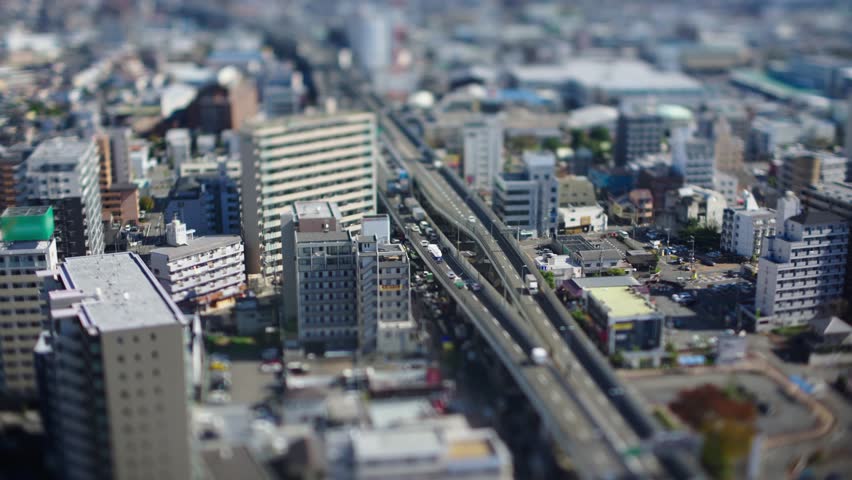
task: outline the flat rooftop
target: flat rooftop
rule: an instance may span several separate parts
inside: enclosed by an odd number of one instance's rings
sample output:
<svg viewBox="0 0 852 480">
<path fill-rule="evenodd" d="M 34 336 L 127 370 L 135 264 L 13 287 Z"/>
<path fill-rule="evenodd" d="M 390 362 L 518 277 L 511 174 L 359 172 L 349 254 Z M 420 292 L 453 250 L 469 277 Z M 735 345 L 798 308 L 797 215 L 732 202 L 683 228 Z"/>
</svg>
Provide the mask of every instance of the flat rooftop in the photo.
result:
<svg viewBox="0 0 852 480">
<path fill-rule="evenodd" d="M 13 207 L 9 207 L 4 210 L 2 214 L 3 217 L 12 217 L 35 216 L 45 215 L 52 206 L 15 206 Z"/>
<path fill-rule="evenodd" d="M 655 311 L 643 297 L 634 292 L 632 288 L 619 286 L 620 287 L 602 287 L 590 289 L 589 294 L 597 301 L 609 309 L 609 315 L 612 317 L 627 317 L 643 315 L 654 313 Z"/>
<path fill-rule="evenodd" d="M 52 165 L 77 164 L 89 148 L 93 147 L 94 140 L 84 140 L 73 137 L 58 137 L 46 140 L 39 144 L 27 161 L 31 168 L 35 168 L 44 165 Z"/>
<path fill-rule="evenodd" d="M 317 232 L 296 232 L 296 243 L 313 242 L 328 242 L 351 241 L 351 235 L 348 231 L 345 230 L 341 231 Z"/>
<path fill-rule="evenodd" d="M 195 255 L 216 249 L 239 243 L 242 241 L 240 235 L 213 235 L 207 236 L 197 237 L 189 241 L 187 245 L 159 247 L 150 251 L 151 254 L 165 255 L 170 261 Z"/>
<path fill-rule="evenodd" d="M 0 255 L 12 255 L 35 254 L 43 253 L 49 248 L 51 241 L 49 240 L 42 240 L 40 241 L 22 241 L 6 242 L 0 241 Z"/>
<path fill-rule="evenodd" d="M 302 220 L 307 219 L 314 219 L 337 218 L 341 216 L 336 204 L 324 201 L 300 201 L 294 203 L 293 207 L 296 213 L 298 219 Z"/>
<path fill-rule="evenodd" d="M 60 267 L 61 274 L 68 281 L 67 288 L 93 297 L 80 301 L 91 326 L 103 331 L 117 331 L 156 326 L 185 323 L 183 315 L 138 255 L 131 253 L 118 253 L 114 254 L 67 258 Z"/>
<path fill-rule="evenodd" d="M 647 63 L 636 59 L 586 57 L 573 59 L 560 64 L 533 66 L 525 65 L 512 68 L 510 73 L 522 82 L 560 84 L 568 82 L 576 82 L 588 88 L 597 88 L 613 91 L 682 90 L 698 92 L 702 91 L 702 86 L 698 81 L 682 73 L 657 70 Z"/>
</svg>

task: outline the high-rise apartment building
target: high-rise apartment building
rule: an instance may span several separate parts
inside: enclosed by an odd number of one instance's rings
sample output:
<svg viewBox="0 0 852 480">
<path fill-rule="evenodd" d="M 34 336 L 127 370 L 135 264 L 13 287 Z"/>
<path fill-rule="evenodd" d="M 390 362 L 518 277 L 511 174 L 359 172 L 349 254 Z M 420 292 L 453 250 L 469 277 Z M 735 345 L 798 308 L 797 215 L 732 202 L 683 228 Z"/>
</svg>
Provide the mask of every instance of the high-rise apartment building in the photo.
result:
<svg viewBox="0 0 852 480">
<path fill-rule="evenodd" d="M 615 144 L 615 164 L 622 167 L 631 161 L 639 159 L 648 154 L 659 153 L 661 149 L 661 144 L 665 130 L 663 117 L 659 114 L 655 105 L 642 103 L 628 103 L 620 110 L 617 124 Z"/>
<path fill-rule="evenodd" d="M 828 314 L 824 310 L 832 301 L 841 298 L 844 290 L 849 238 L 849 224 L 834 213 L 811 210 L 787 218 L 783 223 L 778 222 L 776 235 L 765 238 L 763 242 L 756 286 L 755 316 L 758 330 L 774 326 L 803 324 L 815 317 Z M 779 219 L 798 206 L 798 201 L 790 193 L 779 201 L 778 210 Z"/>
<path fill-rule="evenodd" d="M 0 281 L 0 369 L 0 392 L 27 397 L 35 395 L 36 391 L 35 369 L 33 363 L 32 350 L 44 325 L 43 301 L 40 295 L 40 281 L 36 273 L 41 270 L 56 268 L 58 261 L 55 241 L 52 237 L 54 229 L 52 207 L 12 207 L 6 209 L 0 217 Z"/>
<path fill-rule="evenodd" d="M 100 254 L 104 252 L 104 236 L 102 220 L 102 205 L 99 184 L 99 158 L 97 145 L 93 139 L 85 140 L 69 137 L 58 137 L 41 142 L 26 162 L 26 182 L 23 186 L 23 200 L 30 205 L 53 206 L 56 230 L 55 236 L 59 258 Z"/>
<path fill-rule="evenodd" d="M 672 148 L 672 169 L 684 179 L 684 184 L 710 189 L 714 189 L 715 160 L 712 141 L 706 139 L 691 137 L 686 128 L 678 128 L 672 134 L 671 142 Z"/>
<path fill-rule="evenodd" d="M 138 187 L 133 183 L 115 183 L 113 177 L 112 156 L 110 134 L 100 133 L 94 136 L 98 151 L 100 172 L 99 177 L 99 188 L 101 196 L 102 221 L 121 224 L 136 223 L 139 218 L 139 200 Z"/>
<path fill-rule="evenodd" d="M 283 255 L 284 322 L 298 322 L 298 339 L 303 347 L 309 350 L 352 350 L 357 348 L 359 336 L 358 319 L 358 299 L 356 289 L 356 255 L 351 233 L 344 228 L 342 222 L 343 217 L 336 204 L 329 202 L 316 201 L 312 202 L 297 202 L 281 216 Z"/>
<path fill-rule="evenodd" d="M 503 173 L 497 176 L 494 183 L 493 206 L 495 212 L 507 226 L 528 230 L 539 236 L 546 236 L 554 233 L 558 222 L 559 183 L 555 176 L 555 157 L 551 152 L 539 151 L 541 152 L 525 151 L 523 155 L 524 171 L 519 173 Z"/>
<path fill-rule="evenodd" d="M 110 145 L 111 165 L 112 183 L 129 183 L 132 179 L 132 170 L 130 157 L 132 136 L 131 129 L 126 127 L 116 127 L 108 130 L 109 141 Z"/>
<path fill-rule="evenodd" d="M 359 343 L 360 350 L 365 353 L 374 352 L 389 355 L 414 353 L 418 349 L 417 332 L 411 315 L 410 298 L 410 266 L 407 254 L 401 245 L 388 242 L 387 237 L 383 239 L 381 234 L 362 235 L 356 237 L 358 287 L 357 291 L 360 338 Z M 389 228 L 389 218 L 384 214 L 384 219 Z"/>
<path fill-rule="evenodd" d="M 463 167 L 464 177 L 469 185 L 476 191 L 490 192 L 493 188 L 494 180 L 502 170 L 503 144 L 503 131 L 500 118 L 490 115 L 465 123 L 462 131 L 464 148 L 463 155 Z"/>
<path fill-rule="evenodd" d="M 282 265 L 281 215 L 297 201 L 320 201 L 336 203 L 342 216 L 340 222 L 343 228 L 357 233 L 363 215 L 374 213 L 375 207 L 375 164 L 377 152 L 376 122 L 373 113 L 343 113 L 314 116 L 296 116 L 264 121 L 251 122 L 242 130 L 240 143 L 242 168 L 241 185 L 242 220 L 248 273 L 279 274 Z"/>
<path fill-rule="evenodd" d="M 167 246 L 157 248 L 151 251 L 149 264 L 155 276 L 174 301 L 187 311 L 197 311 L 215 308 L 225 302 L 230 301 L 245 288 L 245 266 L 242 241 L 238 235 L 221 235 L 194 237 L 192 230 L 187 230 L 186 225 L 174 218 L 166 227 L 166 238 Z"/>
<path fill-rule="evenodd" d="M 49 328 L 42 333 L 35 350 L 42 418 L 48 438 L 48 450 L 63 477 L 77 479 L 130 479 L 149 478 L 183 480 L 192 477 L 188 403 L 186 322 L 184 316 L 139 257 L 131 252 L 66 259 L 46 282 L 48 287 Z"/>
<path fill-rule="evenodd" d="M 166 132 L 166 138 L 165 136 L 167 157 L 171 162 L 175 170 L 178 171 L 181 165 L 191 161 L 191 145 L 192 139 L 189 130 L 185 129 L 171 129 Z"/>
<path fill-rule="evenodd" d="M 4 210 L 8 207 L 17 206 L 21 192 L 21 184 L 24 182 L 25 164 L 26 159 L 32 151 L 30 147 L 24 144 L 17 144 L 7 148 L 0 146 L 0 211 Z"/>
<path fill-rule="evenodd" d="M 262 110 L 267 118 L 272 118 L 300 113 L 302 96 L 304 92 L 304 86 L 301 73 L 295 70 L 292 65 L 276 62 L 268 67 L 263 77 L 261 86 Z"/>
</svg>

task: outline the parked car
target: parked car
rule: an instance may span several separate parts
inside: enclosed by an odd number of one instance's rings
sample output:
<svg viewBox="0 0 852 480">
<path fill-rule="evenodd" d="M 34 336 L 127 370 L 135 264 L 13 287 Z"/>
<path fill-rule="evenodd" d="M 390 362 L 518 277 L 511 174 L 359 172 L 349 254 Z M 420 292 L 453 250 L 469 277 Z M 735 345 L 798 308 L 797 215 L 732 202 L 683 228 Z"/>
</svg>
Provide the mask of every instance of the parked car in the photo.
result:
<svg viewBox="0 0 852 480">
<path fill-rule="evenodd" d="M 701 263 L 706 266 L 715 266 L 716 264 L 716 262 L 709 258 L 705 257 L 700 259 Z"/>
<path fill-rule="evenodd" d="M 425 248 L 426 247 L 429 245 L 429 241 L 425 240 L 422 240 L 418 243 L 420 243 L 420 246 Z"/>
</svg>

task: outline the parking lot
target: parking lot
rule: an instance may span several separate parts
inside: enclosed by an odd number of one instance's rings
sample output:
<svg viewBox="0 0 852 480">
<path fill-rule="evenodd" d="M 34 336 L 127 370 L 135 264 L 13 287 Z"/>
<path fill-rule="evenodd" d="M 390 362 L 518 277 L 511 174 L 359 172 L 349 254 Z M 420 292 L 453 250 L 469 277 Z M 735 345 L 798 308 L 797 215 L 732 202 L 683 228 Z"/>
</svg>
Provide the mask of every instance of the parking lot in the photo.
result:
<svg viewBox="0 0 852 480">
<path fill-rule="evenodd" d="M 669 403 L 676 398 L 679 391 L 694 388 L 707 383 L 713 384 L 721 388 L 731 385 L 741 385 L 749 392 L 754 395 L 758 403 L 764 403 L 768 410 L 766 414 L 758 414 L 757 427 L 767 435 L 796 432 L 807 429 L 815 423 L 816 419 L 805 406 L 786 396 L 774 382 L 767 377 L 751 373 L 712 373 L 710 374 L 684 375 L 665 375 L 630 379 L 629 382 L 651 403 L 660 405 Z"/>
</svg>

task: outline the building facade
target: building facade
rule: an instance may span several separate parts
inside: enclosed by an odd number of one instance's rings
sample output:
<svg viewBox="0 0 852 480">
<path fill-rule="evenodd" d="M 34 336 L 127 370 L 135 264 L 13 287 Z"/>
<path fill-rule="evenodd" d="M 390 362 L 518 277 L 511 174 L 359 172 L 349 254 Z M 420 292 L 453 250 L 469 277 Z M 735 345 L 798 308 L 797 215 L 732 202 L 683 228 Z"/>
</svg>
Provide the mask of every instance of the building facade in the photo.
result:
<svg viewBox="0 0 852 480">
<path fill-rule="evenodd" d="M 167 156 L 176 171 L 180 170 L 180 166 L 191 161 L 191 147 L 192 139 L 189 130 L 185 129 L 171 129 L 166 132 L 165 140 L 166 142 L 166 150 Z"/>
<path fill-rule="evenodd" d="M 721 251 L 733 253 L 742 257 L 753 258 L 760 255 L 762 244 L 764 238 L 775 234 L 776 222 L 776 214 L 774 210 L 763 208 L 750 210 L 746 209 L 737 210 L 727 207 L 724 211 L 721 239 Z"/>
<path fill-rule="evenodd" d="M 57 268 L 58 261 L 55 241 L 52 237 L 54 229 L 52 207 L 12 207 L 6 209 L 0 217 L 0 230 L 2 234 L 0 241 L 0 277 L 6 283 L 0 284 L 0 379 L 0 392 L 23 397 L 33 397 L 36 393 L 36 382 L 32 351 L 44 326 L 44 302 L 40 295 L 40 281 L 37 271 Z"/>
<path fill-rule="evenodd" d="M 298 327 L 298 338 L 304 349 L 315 351 L 332 350 L 353 350 L 357 348 L 359 339 L 356 252 L 353 245 L 351 233 L 344 228 L 342 221 L 344 217 L 336 205 L 330 202 L 296 202 L 289 211 L 281 215 L 283 252 L 282 272 L 284 301 L 282 318 L 285 323 L 296 323 Z"/>
<path fill-rule="evenodd" d="M 357 236 L 358 311 L 360 336 L 360 350 L 365 353 L 372 352 L 388 355 L 397 355 L 415 353 L 418 347 L 415 323 L 411 317 L 410 282 L 410 267 L 407 254 L 401 245 L 388 243 L 377 235 L 362 235 Z"/>
<path fill-rule="evenodd" d="M 171 192 L 164 213 L 164 218 L 169 219 L 177 218 L 181 220 L 199 236 L 219 234 L 236 235 L 241 233 L 241 218 L 239 181 L 222 169 L 217 173 L 181 177 L 176 183 Z M 220 163 L 219 167 L 224 167 L 224 163 Z"/>
<path fill-rule="evenodd" d="M 777 235 L 767 237 L 763 242 L 756 286 L 755 313 L 758 329 L 776 326 L 805 324 L 813 318 L 827 314 L 823 310 L 834 300 L 842 297 L 844 289 L 849 239 L 849 226 L 847 222 L 833 213 L 812 210 L 787 218 L 783 225 L 779 222 Z M 778 211 L 780 216 L 783 210 L 780 205 Z"/>
<path fill-rule="evenodd" d="M 706 139 L 690 137 L 688 131 L 684 128 L 679 128 L 672 133 L 672 167 L 675 173 L 683 177 L 684 183 L 710 189 L 714 188 L 715 160 L 712 141 Z"/>
<path fill-rule="evenodd" d="M 658 112 L 656 106 L 650 104 L 632 103 L 624 106 L 619 113 L 615 143 L 615 165 L 624 166 L 629 162 L 639 159 L 648 154 L 660 153 L 664 131 L 664 119 Z"/>
<path fill-rule="evenodd" d="M 124 127 L 115 127 L 107 130 L 110 148 L 111 172 L 111 179 L 113 183 L 128 183 L 133 179 L 130 158 L 131 151 L 132 133 L 130 128 Z"/>
<path fill-rule="evenodd" d="M 558 218 L 559 183 L 555 176 L 555 156 L 549 152 L 524 151 L 523 155 L 524 171 L 520 173 L 502 173 L 495 178 L 493 197 L 493 208 L 498 217 L 508 226 L 526 230 L 537 236 L 547 236 L 555 234 Z"/>
<path fill-rule="evenodd" d="M 42 417 L 48 439 L 48 452 L 64 478 L 108 478 L 117 479 L 156 478 L 190 478 L 192 457 L 190 450 L 185 321 L 183 315 L 138 256 L 130 253 L 67 258 L 48 280 L 48 328 L 41 334 L 35 352 Z"/>
<path fill-rule="evenodd" d="M 783 191 L 791 191 L 798 196 L 811 185 L 836 181 L 845 181 L 847 172 L 847 159 L 825 152 L 810 151 L 795 149 L 785 153 L 778 177 L 779 188 Z"/>
<path fill-rule="evenodd" d="M 660 365 L 663 353 L 662 344 L 662 335 L 664 316 L 653 307 L 648 298 L 630 287 L 600 287 L 590 289 L 587 296 L 587 309 L 594 325 L 598 342 L 605 354 L 614 355 L 618 352 L 632 367 L 639 367 L 642 361 L 647 361 L 656 367 Z"/>
<path fill-rule="evenodd" d="M 102 207 L 99 184 L 99 166 L 98 149 L 94 140 L 84 140 L 68 137 L 60 137 L 42 141 L 27 161 L 24 201 L 31 205 L 53 206 L 56 230 L 55 236 L 59 258 L 101 254 L 104 250 L 104 234 L 102 220 Z"/>
<path fill-rule="evenodd" d="M 354 233 L 358 230 L 362 216 L 374 213 L 376 200 L 375 181 L 375 167 L 377 151 L 377 137 L 375 116 L 371 113 L 346 113 L 314 116 L 298 116 L 250 123 L 241 133 L 241 198 L 248 273 L 279 274 L 282 262 L 281 215 L 297 201 L 327 201 L 336 203 L 342 216 L 341 225 Z"/>
<path fill-rule="evenodd" d="M 495 116 L 484 116 L 476 120 L 465 123 L 462 130 L 463 140 L 463 169 L 465 181 L 476 191 L 490 192 L 493 188 L 494 180 L 502 170 L 503 146 L 503 129 L 500 119 Z"/>
<path fill-rule="evenodd" d="M 205 311 L 233 303 L 233 299 L 245 289 L 245 267 L 242 240 L 238 235 L 225 235 L 194 237 L 193 232 L 187 230 L 186 225 L 175 219 L 166 226 L 166 238 L 167 246 L 158 248 L 151 251 L 149 264 L 154 275 L 175 302 L 187 311 Z"/>
</svg>

